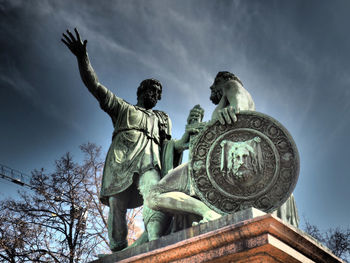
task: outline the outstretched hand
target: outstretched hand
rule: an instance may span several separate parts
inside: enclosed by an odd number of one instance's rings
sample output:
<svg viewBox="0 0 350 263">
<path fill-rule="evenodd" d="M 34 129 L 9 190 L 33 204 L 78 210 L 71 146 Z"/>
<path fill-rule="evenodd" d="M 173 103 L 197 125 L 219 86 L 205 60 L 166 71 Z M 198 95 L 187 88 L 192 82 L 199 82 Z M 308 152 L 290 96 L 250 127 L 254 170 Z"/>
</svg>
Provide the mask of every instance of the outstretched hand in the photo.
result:
<svg viewBox="0 0 350 263">
<path fill-rule="evenodd" d="M 78 30 L 76 28 L 74 29 L 76 37 L 68 30 L 65 32 L 68 34 L 62 33 L 63 37 L 61 40 L 70 50 L 77 58 L 81 58 L 87 54 L 87 48 L 86 50 L 87 40 L 82 41 L 79 34 Z"/>
</svg>

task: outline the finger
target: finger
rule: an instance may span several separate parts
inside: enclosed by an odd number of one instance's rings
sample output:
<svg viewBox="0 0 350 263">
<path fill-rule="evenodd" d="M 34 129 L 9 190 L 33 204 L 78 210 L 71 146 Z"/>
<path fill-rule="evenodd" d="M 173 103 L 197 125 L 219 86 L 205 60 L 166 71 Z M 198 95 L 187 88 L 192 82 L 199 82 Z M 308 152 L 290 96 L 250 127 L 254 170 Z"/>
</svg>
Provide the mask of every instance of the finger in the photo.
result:
<svg viewBox="0 0 350 263">
<path fill-rule="evenodd" d="M 70 38 L 65 34 L 64 33 L 62 34 L 63 36 L 70 45 L 72 42 Z"/>
<path fill-rule="evenodd" d="M 66 40 L 62 39 L 61 40 L 68 48 L 74 55 L 75 53 L 75 52 L 72 48 L 72 44 L 69 44 Z"/>
<path fill-rule="evenodd" d="M 85 39 L 83 44 L 86 49 L 87 41 L 87 39 L 86 41 Z"/>
<path fill-rule="evenodd" d="M 236 122 L 237 121 L 237 117 L 235 113 L 236 112 L 234 108 L 234 106 L 233 108 L 232 106 L 228 108 L 228 113 L 233 122 Z"/>
<path fill-rule="evenodd" d="M 72 41 L 76 42 L 77 41 L 73 35 L 69 30 L 66 31 L 70 37 Z"/>
<path fill-rule="evenodd" d="M 61 40 L 69 49 L 70 47 L 70 46 L 68 42 L 66 40 L 62 39 Z"/>
<path fill-rule="evenodd" d="M 222 113 L 226 123 L 229 124 L 233 123 L 232 122 L 229 112 L 231 112 L 226 108 L 225 107 L 222 111 Z"/>
<path fill-rule="evenodd" d="M 225 124 L 225 121 L 223 117 L 221 112 L 220 111 L 217 115 L 217 117 L 220 123 L 223 125 Z"/>
<path fill-rule="evenodd" d="M 77 39 L 80 43 L 81 41 L 81 39 L 78 31 L 75 27 L 74 29 L 76 36 Z"/>
</svg>

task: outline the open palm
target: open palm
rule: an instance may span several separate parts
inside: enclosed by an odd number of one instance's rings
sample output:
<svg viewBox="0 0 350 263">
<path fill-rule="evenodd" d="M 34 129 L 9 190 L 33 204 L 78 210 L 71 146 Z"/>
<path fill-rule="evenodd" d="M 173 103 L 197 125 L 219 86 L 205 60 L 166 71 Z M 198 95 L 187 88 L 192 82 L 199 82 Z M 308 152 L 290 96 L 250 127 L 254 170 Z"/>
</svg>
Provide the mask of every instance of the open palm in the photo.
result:
<svg viewBox="0 0 350 263">
<path fill-rule="evenodd" d="M 86 50 L 87 40 L 82 41 L 79 34 L 78 30 L 76 28 L 74 29 L 76 36 L 74 36 L 69 30 L 65 31 L 68 33 L 66 34 L 64 33 L 62 34 L 64 38 L 61 39 L 61 40 L 70 50 L 76 57 L 80 58 L 86 55 Z"/>
</svg>

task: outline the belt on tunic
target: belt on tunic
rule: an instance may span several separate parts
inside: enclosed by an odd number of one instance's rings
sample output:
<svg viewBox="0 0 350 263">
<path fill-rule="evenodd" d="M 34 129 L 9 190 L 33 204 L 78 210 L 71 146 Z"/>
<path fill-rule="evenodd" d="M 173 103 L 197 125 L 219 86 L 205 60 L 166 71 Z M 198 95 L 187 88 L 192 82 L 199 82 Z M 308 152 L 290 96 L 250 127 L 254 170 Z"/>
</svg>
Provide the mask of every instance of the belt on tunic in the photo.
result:
<svg viewBox="0 0 350 263">
<path fill-rule="evenodd" d="M 154 141 L 156 144 L 160 145 L 160 143 L 159 139 L 149 134 L 147 130 L 135 128 L 123 128 L 125 129 L 120 129 L 113 132 L 112 139 L 112 141 L 117 134 L 122 132 L 134 130 L 142 132 L 150 139 Z"/>
</svg>

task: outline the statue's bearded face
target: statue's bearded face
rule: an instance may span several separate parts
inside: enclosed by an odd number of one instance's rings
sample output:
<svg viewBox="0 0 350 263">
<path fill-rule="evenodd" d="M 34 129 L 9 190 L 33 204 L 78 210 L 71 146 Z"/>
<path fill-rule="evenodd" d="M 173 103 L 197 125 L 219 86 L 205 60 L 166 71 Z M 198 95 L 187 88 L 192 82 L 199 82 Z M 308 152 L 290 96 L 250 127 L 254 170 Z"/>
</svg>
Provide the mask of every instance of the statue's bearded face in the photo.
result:
<svg viewBox="0 0 350 263">
<path fill-rule="evenodd" d="M 253 171 L 251 156 L 248 149 L 246 147 L 242 146 L 237 148 L 236 148 L 234 152 L 232 153 L 233 155 L 232 162 L 233 160 L 233 172 L 235 176 L 240 177 L 248 173 L 254 172 Z"/>
<path fill-rule="evenodd" d="M 141 96 L 143 100 L 144 106 L 147 109 L 151 109 L 156 106 L 157 103 L 162 91 L 161 90 L 160 86 L 153 84 L 154 85 L 149 85 L 149 86 L 143 89 L 140 95 Z"/>
<path fill-rule="evenodd" d="M 256 183 L 260 180 L 263 173 L 263 165 L 262 160 L 260 143 L 261 141 L 260 137 L 256 137 L 249 140 L 243 141 L 239 141 L 235 142 L 226 140 L 222 140 L 220 144 L 222 148 L 221 153 L 221 170 L 224 174 L 224 178 L 230 183 L 236 185 L 244 186 L 245 187 L 250 186 Z"/>
<path fill-rule="evenodd" d="M 222 78 L 216 78 L 212 86 L 210 87 L 211 91 L 210 100 L 216 105 L 219 103 L 223 95 L 223 86 L 226 81 Z"/>
<path fill-rule="evenodd" d="M 249 186 L 254 184 L 260 179 L 260 175 L 257 172 L 256 167 L 253 166 L 257 164 L 257 161 L 251 147 L 243 144 L 236 147 L 232 153 L 232 172 L 231 174 L 232 178 L 228 180 L 235 183 L 237 183 L 242 186 Z"/>
</svg>

